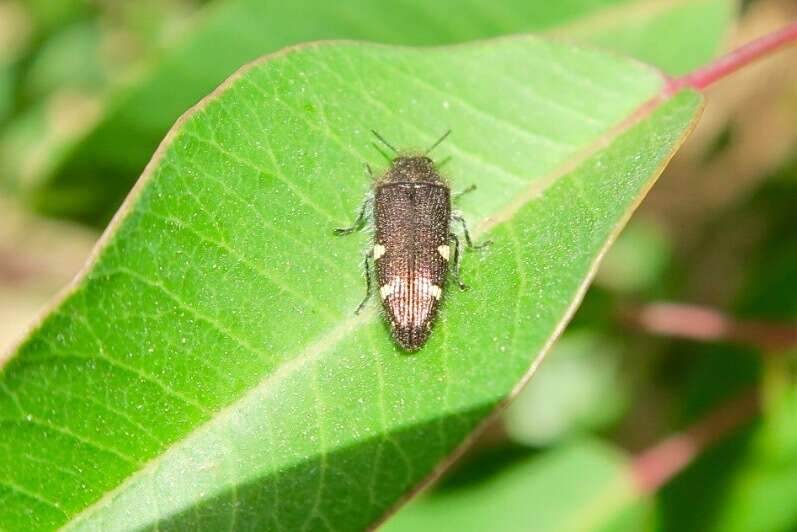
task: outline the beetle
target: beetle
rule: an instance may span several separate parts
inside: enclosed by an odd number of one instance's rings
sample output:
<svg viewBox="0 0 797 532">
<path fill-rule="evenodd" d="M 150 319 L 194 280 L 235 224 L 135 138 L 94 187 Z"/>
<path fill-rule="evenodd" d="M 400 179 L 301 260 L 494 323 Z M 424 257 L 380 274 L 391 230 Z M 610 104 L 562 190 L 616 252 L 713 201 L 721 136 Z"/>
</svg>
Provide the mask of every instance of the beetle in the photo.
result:
<svg viewBox="0 0 797 532">
<path fill-rule="evenodd" d="M 366 295 L 355 312 L 359 313 L 372 295 L 372 262 L 376 273 L 378 291 L 396 342 L 406 351 L 416 351 L 424 345 L 430 335 L 446 285 L 449 271 L 461 290 L 468 288 L 460 281 L 460 240 L 450 228 L 456 223 L 461 224 L 467 248 L 480 248 L 490 244 L 474 245 L 464 219 L 452 211 L 450 187 L 428 154 L 448 137 L 450 129 L 424 152 L 419 154 L 400 152 L 373 129 L 374 136 L 395 154 L 387 171 L 374 181 L 373 189 L 363 202 L 356 219 L 350 227 L 335 229 L 335 234 L 344 235 L 361 230 L 372 217 L 375 230 L 371 249 L 365 254 Z M 475 190 L 474 185 L 456 195 Z M 370 166 L 366 165 L 369 175 L 373 176 Z"/>
</svg>

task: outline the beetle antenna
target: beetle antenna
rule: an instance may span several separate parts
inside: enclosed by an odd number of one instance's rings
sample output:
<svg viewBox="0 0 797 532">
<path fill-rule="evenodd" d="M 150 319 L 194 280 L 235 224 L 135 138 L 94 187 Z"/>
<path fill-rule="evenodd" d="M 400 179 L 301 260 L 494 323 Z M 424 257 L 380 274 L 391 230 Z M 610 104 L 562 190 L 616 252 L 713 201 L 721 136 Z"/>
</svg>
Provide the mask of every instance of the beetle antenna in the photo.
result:
<svg viewBox="0 0 797 532">
<path fill-rule="evenodd" d="M 451 133 L 451 129 L 449 129 L 429 148 L 424 152 L 424 155 L 428 155 L 431 151 L 444 141 Z"/>
<path fill-rule="evenodd" d="M 399 153 L 397 149 L 393 146 L 383 137 L 377 132 L 376 131 L 372 129 L 371 131 L 377 139 L 390 149 L 395 153 L 397 154 Z"/>
<path fill-rule="evenodd" d="M 442 169 L 442 168 L 452 160 L 452 157 L 449 155 L 436 164 L 438 170 Z"/>
</svg>

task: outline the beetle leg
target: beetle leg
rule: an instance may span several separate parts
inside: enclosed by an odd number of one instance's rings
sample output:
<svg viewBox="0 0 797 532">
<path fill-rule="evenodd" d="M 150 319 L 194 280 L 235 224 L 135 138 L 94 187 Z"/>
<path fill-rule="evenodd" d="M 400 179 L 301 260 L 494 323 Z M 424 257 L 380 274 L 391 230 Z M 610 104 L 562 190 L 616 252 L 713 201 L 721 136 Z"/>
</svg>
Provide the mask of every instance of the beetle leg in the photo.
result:
<svg viewBox="0 0 797 532">
<path fill-rule="evenodd" d="M 334 230 L 334 234 L 339 235 L 345 235 L 361 230 L 364 226 L 368 211 L 373 200 L 371 194 L 367 195 L 362 204 L 358 215 L 353 224 L 349 227 L 341 228 L 337 228 Z"/>
<path fill-rule="evenodd" d="M 366 294 L 365 296 L 355 311 L 355 315 L 360 313 L 370 298 L 372 291 L 372 287 L 371 270 L 369 262 L 371 258 L 371 252 L 365 254 L 364 261 L 364 274 L 366 278 Z"/>
<path fill-rule="evenodd" d="M 452 193 L 452 200 L 456 201 L 457 200 L 464 195 L 473 191 L 477 188 L 475 184 L 472 184 L 460 191 Z"/>
<path fill-rule="evenodd" d="M 474 245 L 469 233 L 466 221 L 460 215 L 456 214 L 451 215 L 452 220 L 459 222 L 462 226 L 463 232 L 465 237 L 466 245 L 468 249 L 481 249 L 487 247 L 492 244 L 492 241 L 487 241 L 482 243 L 478 245 Z"/>
<path fill-rule="evenodd" d="M 460 252 L 460 246 L 459 239 L 456 234 L 452 232 L 449 235 L 450 240 L 454 242 L 453 265 L 452 276 L 454 280 L 458 285 L 461 290 L 467 290 L 468 286 L 464 284 L 461 280 L 460 275 L 461 259 Z"/>
</svg>

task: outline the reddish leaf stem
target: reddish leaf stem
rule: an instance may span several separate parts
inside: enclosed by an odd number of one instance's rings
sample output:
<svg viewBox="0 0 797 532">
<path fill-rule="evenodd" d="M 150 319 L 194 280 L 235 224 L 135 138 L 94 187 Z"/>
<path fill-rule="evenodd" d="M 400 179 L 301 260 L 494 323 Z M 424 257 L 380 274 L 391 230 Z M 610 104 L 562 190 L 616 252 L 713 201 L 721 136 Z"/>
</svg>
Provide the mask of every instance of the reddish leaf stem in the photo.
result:
<svg viewBox="0 0 797 532">
<path fill-rule="evenodd" d="M 626 323 L 652 334 L 702 341 L 728 341 L 748 344 L 759 348 L 765 352 L 779 352 L 797 347 L 797 323 L 739 320 L 711 308 L 677 303 L 659 302 L 625 310 L 622 315 L 622 320 Z"/>
<path fill-rule="evenodd" d="M 699 455 L 709 447 L 751 418 L 758 412 L 758 401 L 754 393 L 746 392 L 723 403 L 683 431 L 667 438 L 636 456 L 632 463 L 632 475 L 636 484 L 643 493 L 650 493 L 655 491 L 684 469 Z"/>
<path fill-rule="evenodd" d="M 672 94 L 688 86 L 700 92 L 716 81 L 725 77 L 747 64 L 788 45 L 797 42 L 797 20 L 782 29 L 759 38 L 731 52 L 708 65 L 698 69 L 682 77 L 671 80 L 665 90 L 666 95 Z"/>
</svg>

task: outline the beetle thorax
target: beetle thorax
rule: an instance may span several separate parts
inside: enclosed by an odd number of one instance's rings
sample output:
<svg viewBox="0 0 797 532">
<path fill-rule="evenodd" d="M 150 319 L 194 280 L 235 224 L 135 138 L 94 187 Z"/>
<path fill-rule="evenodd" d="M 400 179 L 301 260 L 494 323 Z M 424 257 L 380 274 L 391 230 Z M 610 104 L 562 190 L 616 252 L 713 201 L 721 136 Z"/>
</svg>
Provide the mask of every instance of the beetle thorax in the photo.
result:
<svg viewBox="0 0 797 532">
<path fill-rule="evenodd" d="M 414 181 L 431 182 L 443 182 L 442 178 L 435 168 L 433 161 L 425 156 L 401 156 L 394 159 L 390 168 L 384 177 L 384 181 L 389 182 L 410 182 Z"/>
</svg>

